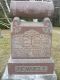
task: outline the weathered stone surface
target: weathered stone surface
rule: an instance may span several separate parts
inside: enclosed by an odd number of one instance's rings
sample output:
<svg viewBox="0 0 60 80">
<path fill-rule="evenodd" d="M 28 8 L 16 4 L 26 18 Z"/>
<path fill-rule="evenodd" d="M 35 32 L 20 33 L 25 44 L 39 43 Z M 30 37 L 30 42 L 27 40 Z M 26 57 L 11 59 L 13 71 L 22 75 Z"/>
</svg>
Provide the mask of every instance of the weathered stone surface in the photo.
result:
<svg viewBox="0 0 60 80">
<path fill-rule="evenodd" d="M 20 0 L 18 0 L 14 1 L 16 0 L 11 0 L 10 8 L 11 10 L 11 15 L 16 17 L 16 16 L 20 17 L 31 18 L 37 18 L 41 19 L 39 18 L 51 17 L 54 11 L 54 6 L 52 0 L 48 1 L 47 0 L 43 1 L 42 0 L 40 1 L 34 1 L 36 0 L 32 1 L 32 0 L 27 1 L 23 0 L 24 1 Z"/>
<path fill-rule="evenodd" d="M 46 58 L 50 57 L 51 53 L 51 40 L 52 34 L 51 36 L 52 28 L 51 23 L 48 22 L 50 22 L 49 19 L 44 20 L 44 22 L 21 22 L 21 20 L 19 25 L 19 19 L 17 18 L 16 17 L 13 21 L 12 33 L 11 37 L 12 35 L 12 52 L 11 50 L 12 54 L 12 58 L 20 59 L 21 58 Z"/>
</svg>

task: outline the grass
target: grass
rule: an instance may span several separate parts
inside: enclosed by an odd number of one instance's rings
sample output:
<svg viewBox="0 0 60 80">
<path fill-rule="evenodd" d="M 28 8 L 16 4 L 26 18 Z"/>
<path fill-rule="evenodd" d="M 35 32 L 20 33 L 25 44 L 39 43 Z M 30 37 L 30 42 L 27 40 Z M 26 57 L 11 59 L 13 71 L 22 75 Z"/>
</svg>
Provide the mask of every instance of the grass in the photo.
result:
<svg viewBox="0 0 60 80">
<path fill-rule="evenodd" d="M 10 51 L 10 31 L 8 30 L 3 30 L 2 32 L 2 36 L 4 37 L 0 38 L 0 76 L 1 76 L 4 70 L 5 66 L 7 63 L 9 57 Z"/>
<path fill-rule="evenodd" d="M 55 69 L 57 74 L 58 80 L 60 80 L 60 28 L 54 28 L 52 40 L 52 55 L 55 61 Z"/>
<path fill-rule="evenodd" d="M 2 34 L 3 38 L 0 38 L 0 77 L 1 77 L 5 67 L 9 58 L 10 52 L 10 30 L 2 30 Z M 53 28 L 52 42 L 52 56 L 55 62 L 55 68 L 58 78 L 58 80 L 60 80 L 60 28 Z"/>
</svg>

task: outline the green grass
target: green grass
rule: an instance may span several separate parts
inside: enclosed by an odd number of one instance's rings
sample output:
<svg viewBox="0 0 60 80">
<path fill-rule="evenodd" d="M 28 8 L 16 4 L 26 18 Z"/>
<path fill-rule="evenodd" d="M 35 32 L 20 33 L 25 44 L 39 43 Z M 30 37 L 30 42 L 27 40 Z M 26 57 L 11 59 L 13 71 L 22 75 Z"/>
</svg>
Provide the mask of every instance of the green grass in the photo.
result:
<svg viewBox="0 0 60 80">
<path fill-rule="evenodd" d="M 0 38 L 0 76 L 1 76 L 3 72 L 9 58 L 10 52 L 10 31 L 8 30 L 2 30 L 2 34 L 3 38 Z M 58 78 L 58 80 L 60 80 L 60 28 L 53 28 L 52 42 L 52 56 L 55 62 L 55 68 Z"/>
<path fill-rule="evenodd" d="M 60 28 L 54 28 L 52 39 L 52 55 L 55 61 L 55 68 L 58 78 L 58 80 L 60 80 Z"/>
<path fill-rule="evenodd" d="M 0 76 L 1 76 L 3 71 L 4 71 L 5 66 L 7 63 L 9 57 L 10 51 L 10 31 L 8 30 L 3 30 L 2 32 L 2 36 L 4 37 L 0 38 Z"/>
</svg>

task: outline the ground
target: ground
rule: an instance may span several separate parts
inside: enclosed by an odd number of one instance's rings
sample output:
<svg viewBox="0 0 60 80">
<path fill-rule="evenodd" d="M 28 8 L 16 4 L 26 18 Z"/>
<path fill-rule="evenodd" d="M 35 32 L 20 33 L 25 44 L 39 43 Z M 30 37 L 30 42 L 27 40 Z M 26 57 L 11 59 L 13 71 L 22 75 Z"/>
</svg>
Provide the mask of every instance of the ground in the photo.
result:
<svg viewBox="0 0 60 80">
<path fill-rule="evenodd" d="M 11 40 L 10 35 L 10 30 L 2 30 L 2 36 L 4 37 L 0 38 L 0 77 L 1 77 L 3 73 L 8 60 L 10 55 L 10 49 L 11 51 L 10 44 L 11 41 L 10 38 Z M 60 80 L 60 28 L 56 27 L 58 28 L 53 28 L 52 41 L 52 52 L 51 53 L 53 54 L 51 54 L 55 62 L 55 68 L 58 78 L 58 80 Z"/>
</svg>

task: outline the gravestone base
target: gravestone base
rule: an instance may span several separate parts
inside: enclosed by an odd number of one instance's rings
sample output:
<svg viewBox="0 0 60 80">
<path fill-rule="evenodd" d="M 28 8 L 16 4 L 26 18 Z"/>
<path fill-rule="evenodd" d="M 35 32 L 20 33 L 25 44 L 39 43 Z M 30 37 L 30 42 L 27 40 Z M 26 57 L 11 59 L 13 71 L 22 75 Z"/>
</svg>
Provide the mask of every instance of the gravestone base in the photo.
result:
<svg viewBox="0 0 60 80">
<path fill-rule="evenodd" d="M 8 67 L 6 67 L 5 71 L 1 80 L 57 80 L 57 76 L 56 76 L 55 72 L 52 74 L 37 74 L 25 75 L 12 75 L 8 74 Z"/>
<path fill-rule="evenodd" d="M 8 64 L 8 73 L 11 74 L 52 74 L 54 70 L 54 62 L 52 58 L 44 59 L 14 59 L 10 58 Z"/>
</svg>

